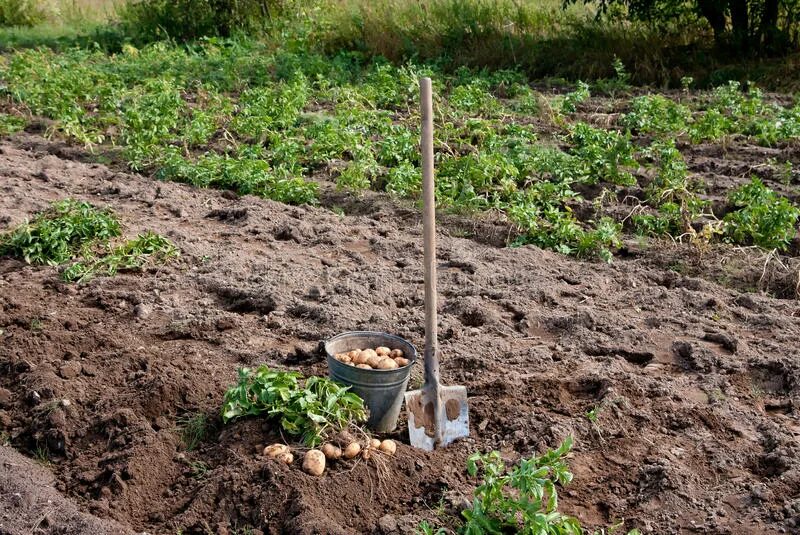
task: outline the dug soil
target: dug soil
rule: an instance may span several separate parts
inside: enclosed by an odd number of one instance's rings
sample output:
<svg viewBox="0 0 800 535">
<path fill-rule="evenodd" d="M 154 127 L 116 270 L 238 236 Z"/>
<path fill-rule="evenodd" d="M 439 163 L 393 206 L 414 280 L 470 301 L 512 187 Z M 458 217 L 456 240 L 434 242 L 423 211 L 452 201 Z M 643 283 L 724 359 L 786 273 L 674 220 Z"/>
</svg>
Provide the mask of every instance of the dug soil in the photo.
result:
<svg viewBox="0 0 800 535">
<path fill-rule="evenodd" d="M 426 453 L 409 448 L 403 422 L 392 436 L 401 442 L 395 457 L 333 463 L 321 478 L 260 456 L 262 445 L 282 440 L 277 427 L 257 417 L 222 426 L 219 414 L 223 392 L 235 381 L 237 367 L 262 364 L 318 375 L 328 374 L 318 342 L 340 332 L 360 329 L 392 332 L 423 346 L 422 228 L 418 209 L 380 194 L 347 196 L 324 184 L 322 207 L 295 207 L 128 174 L 90 161 L 91 155 L 24 133 L 0 143 L 0 232 L 13 227 L 54 201 L 70 196 L 114 209 L 124 222 L 126 236 L 151 229 L 172 239 L 183 252 L 179 260 L 159 269 L 95 279 L 84 285 L 63 284 L 57 267 L 32 267 L 16 259 L 0 258 L 0 459 L 0 533 L 300 534 L 411 533 L 421 520 L 448 527 L 470 501 L 477 481 L 465 473 L 465 460 L 473 451 L 499 450 L 508 462 L 542 452 L 572 435 L 576 443 L 569 460 L 575 481 L 560 491 L 560 508 L 593 528 L 621 522 L 644 533 L 800 533 L 800 302 L 725 285 L 727 250 L 684 246 L 630 247 L 610 264 L 580 261 L 532 247 L 503 248 L 501 227 L 442 215 L 439 236 L 440 343 L 443 381 L 468 387 L 471 436 L 441 451 Z M 199 412 L 209 415 L 212 430 L 196 448 L 186 452 L 180 433 L 181 422 Z M 684 266 L 705 267 L 715 276 L 689 276 Z M 411 385 L 420 383 L 421 366 L 415 367 Z"/>
</svg>

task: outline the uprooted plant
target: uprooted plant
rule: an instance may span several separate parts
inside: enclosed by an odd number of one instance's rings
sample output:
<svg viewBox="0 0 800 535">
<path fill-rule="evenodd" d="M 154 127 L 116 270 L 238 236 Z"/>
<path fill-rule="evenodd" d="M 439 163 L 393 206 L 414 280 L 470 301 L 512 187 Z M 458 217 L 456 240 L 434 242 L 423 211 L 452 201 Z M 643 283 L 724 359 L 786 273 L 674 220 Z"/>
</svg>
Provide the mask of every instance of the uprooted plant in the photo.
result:
<svg viewBox="0 0 800 535">
<path fill-rule="evenodd" d="M 179 255 L 177 247 L 164 237 L 149 231 L 119 245 L 112 245 L 111 240 L 121 234 L 120 222 L 110 209 L 100 209 L 86 202 L 68 198 L 54 203 L 47 209 L 35 215 L 33 219 L 21 224 L 11 231 L 0 236 L 0 255 L 14 256 L 32 264 L 60 265 L 75 259 L 81 258 L 61 272 L 64 280 L 71 282 L 84 282 L 97 275 L 103 274 L 109 276 L 125 270 L 142 270 L 146 265 L 162 264 Z"/>
<path fill-rule="evenodd" d="M 35 215 L 32 220 L 21 224 L 10 232 L 0 236 L 0 254 L 18 257 L 31 264 L 59 265 L 78 256 L 95 242 L 106 240 L 121 235 L 120 223 L 110 210 L 97 208 L 89 203 L 68 198 L 54 203 L 47 209 Z"/>
<path fill-rule="evenodd" d="M 262 415 L 277 420 L 284 431 L 293 436 L 300 436 L 305 444 L 312 447 L 321 443 L 326 436 L 346 428 L 351 422 L 358 423 L 367 419 L 363 400 L 349 389 L 325 378 L 315 376 L 304 379 L 299 373 L 273 370 L 264 364 L 255 369 L 241 368 L 238 372 L 238 383 L 226 390 L 222 410 L 222 418 L 225 423 L 240 417 Z"/>
</svg>

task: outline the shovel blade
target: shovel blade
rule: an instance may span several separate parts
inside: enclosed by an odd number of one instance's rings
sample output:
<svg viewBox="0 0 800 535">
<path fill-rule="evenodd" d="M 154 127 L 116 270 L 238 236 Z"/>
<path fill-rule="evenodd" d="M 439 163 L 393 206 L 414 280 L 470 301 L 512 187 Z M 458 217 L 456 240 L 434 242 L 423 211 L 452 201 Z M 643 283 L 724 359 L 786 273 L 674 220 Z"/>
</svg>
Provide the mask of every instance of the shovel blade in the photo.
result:
<svg viewBox="0 0 800 535">
<path fill-rule="evenodd" d="M 434 412 L 434 390 L 423 389 L 405 392 L 405 402 L 408 415 L 409 439 L 412 446 L 425 450 L 430 451 L 437 447 L 442 447 L 446 446 L 455 440 L 469 435 L 469 424 L 466 386 L 440 386 L 438 390 L 443 408 L 440 421 L 436 420 Z M 441 437 L 441 442 L 436 444 L 437 428 Z"/>
</svg>

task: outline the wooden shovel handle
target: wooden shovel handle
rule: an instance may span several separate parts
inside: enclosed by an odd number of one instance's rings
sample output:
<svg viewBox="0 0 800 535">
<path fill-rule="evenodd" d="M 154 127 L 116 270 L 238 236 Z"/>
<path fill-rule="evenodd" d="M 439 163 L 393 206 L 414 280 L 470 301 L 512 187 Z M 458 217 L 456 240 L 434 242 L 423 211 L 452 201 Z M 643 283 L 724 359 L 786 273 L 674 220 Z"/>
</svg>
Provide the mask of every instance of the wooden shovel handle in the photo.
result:
<svg viewBox="0 0 800 535">
<path fill-rule="evenodd" d="M 420 80 L 420 92 L 422 131 L 421 139 L 423 196 L 424 275 L 425 291 L 425 347 L 424 351 L 425 385 L 439 387 L 439 365 L 437 355 L 438 348 L 437 335 L 437 292 L 436 269 L 435 206 L 434 171 L 433 126 L 432 91 L 431 79 L 426 77 Z"/>
</svg>

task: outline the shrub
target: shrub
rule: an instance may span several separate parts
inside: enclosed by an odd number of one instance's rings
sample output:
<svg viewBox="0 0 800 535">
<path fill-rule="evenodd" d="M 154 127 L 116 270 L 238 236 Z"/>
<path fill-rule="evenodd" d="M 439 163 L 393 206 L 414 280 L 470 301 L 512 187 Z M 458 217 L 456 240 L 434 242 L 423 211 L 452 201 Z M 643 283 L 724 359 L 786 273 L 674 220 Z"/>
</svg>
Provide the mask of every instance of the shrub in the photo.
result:
<svg viewBox="0 0 800 535">
<path fill-rule="evenodd" d="M 179 40 L 191 40 L 206 36 L 230 36 L 238 31 L 247 32 L 254 32 L 262 29 L 273 13 L 279 10 L 281 6 L 280 0 L 133 0 L 122 9 L 120 15 L 124 26 L 130 35 L 140 40 L 150 41 L 168 38 Z"/>
<path fill-rule="evenodd" d="M 39 6 L 37 2 L 29 0 L 0 0 L 0 27 L 11 26 L 33 26 L 44 21 L 46 17 L 45 11 Z"/>
</svg>

